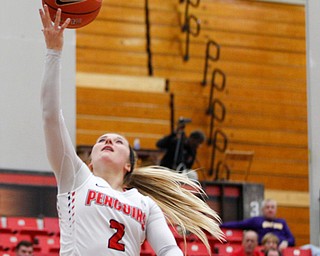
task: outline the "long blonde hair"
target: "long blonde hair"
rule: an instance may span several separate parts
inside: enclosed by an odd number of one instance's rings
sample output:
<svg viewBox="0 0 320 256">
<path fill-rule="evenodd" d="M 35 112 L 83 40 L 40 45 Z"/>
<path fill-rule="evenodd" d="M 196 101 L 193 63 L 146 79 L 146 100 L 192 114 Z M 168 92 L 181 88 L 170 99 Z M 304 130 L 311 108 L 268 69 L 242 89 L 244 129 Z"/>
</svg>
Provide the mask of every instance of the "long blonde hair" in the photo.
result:
<svg viewBox="0 0 320 256">
<path fill-rule="evenodd" d="M 199 183 L 191 180 L 184 174 L 177 173 L 169 169 L 158 166 L 149 166 L 134 169 L 124 180 L 124 185 L 128 187 L 133 187 L 138 188 L 139 192 L 153 199 L 163 211 L 169 223 L 173 225 L 178 225 L 181 227 L 184 239 L 186 242 L 186 232 L 189 231 L 198 237 L 205 245 L 210 255 L 211 255 L 211 251 L 207 236 L 205 231 L 209 233 L 217 239 L 225 242 L 224 235 L 219 226 L 221 219 L 214 210 L 209 207 L 207 203 L 202 200 L 197 196 L 205 194 Z"/>
</svg>

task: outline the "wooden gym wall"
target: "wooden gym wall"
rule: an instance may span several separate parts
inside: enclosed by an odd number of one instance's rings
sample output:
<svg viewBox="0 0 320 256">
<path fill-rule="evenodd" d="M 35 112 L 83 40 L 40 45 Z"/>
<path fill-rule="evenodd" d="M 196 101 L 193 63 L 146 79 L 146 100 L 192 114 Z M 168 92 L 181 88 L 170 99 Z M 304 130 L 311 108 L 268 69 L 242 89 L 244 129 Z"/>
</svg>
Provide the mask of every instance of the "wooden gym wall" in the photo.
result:
<svg viewBox="0 0 320 256">
<path fill-rule="evenodd" d="M 183 59 L 186 49 L 186 34 L 180 30 L 184 20 L 185 2 L 181 3 L 177 0 L 148 0 L 148 13 L 145 9 L 146 0 L 127 1 L 121 0 L 108 0 L 103 2 L 103 7 L 96 21 L 84 28 L 77 31 L 77 72 L 85 76 L 92 73 L 119 75 L 126 79 L 136 76 L 143 83 L 142 90 L 114 88 L 105 89 L 88 87 L 85 79 L 77 79 L 77 145 L 93 144 L 98 136 L 107 131 L 114 131 L 122 133 L 132 142 L 138 136 L 143 148 L 155 149 L 155 141 L 170 132 L 170 93 L 174 93 L 175 113 L 176 118 L 180 116 L 191 118 L 192 122 L 186 126 L 187 133 L 195 129 L 201 129 L 209 136 L 210 117 L 206 113 L 209 101 L 211 73 L 216 69 L 222 70 L 226 75 L 226 89 L 221 92 L 216 91 L 214 96 L 223 102 L 226 108 L 226 117 L 223 123 L 216 122 L 214 127 L 222 130 L 228 137 L 230 149 L 254 151 L 254 157 L 248 178 L 249 182 L 264 183 L 266 192 L 265 197 L 273 197 L 279 202 L 279 215 L 287 220 L 296 238 L 298 246 L 309 242 L 307 122 L 305 36 L 305 19 L 304 6 L 234 0 L 201 0 L 198 8 L 190 6 L 189 13 L 199 19 L 201 29 L 198 37 L 190 36 L 189 61 Z M 220 57 L 218 61 L 210 61 L 207 76 L 207 85 L 201 85 L 204 69 L 206 44 L 209 40 L 213 40 L 220 45 Z M 194 168 L 202 167 L 204 171 L 199 171 L 200 179 L 213 180 L 207 171 L 210 167 L 212 147 L 204 144 L 198 152 L 198 162 Z M 158 91 L 151 91 L 143 78 L 151 74 L 151 78 L 148 82 L 153 83 L 152 78 L 162 80 L 161 87 Z M 231 180 L 244 180 L 237 165 L 232 166 Z M 216 161 L 223 159 L 223 154 L 217 152 Z M 168 91 L 163 85 L 167 79 L 169 83 Z M 146 26 L 146 20 L 150 22 L 150 27 Z"/>
</svg>

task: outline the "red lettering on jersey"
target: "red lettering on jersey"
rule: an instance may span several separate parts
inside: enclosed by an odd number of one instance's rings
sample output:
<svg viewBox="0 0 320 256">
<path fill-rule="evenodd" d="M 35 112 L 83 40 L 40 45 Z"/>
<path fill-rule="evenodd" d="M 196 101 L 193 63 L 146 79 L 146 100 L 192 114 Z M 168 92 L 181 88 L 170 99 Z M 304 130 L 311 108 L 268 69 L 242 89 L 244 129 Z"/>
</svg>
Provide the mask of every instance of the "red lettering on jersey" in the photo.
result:
<svg viewBox="0 0 320 256">
<path fill-rule="evenodd" d="M 103 193 L 99 192 L 98 192 L 96 200 L 96 203 L 100 205 L 103 205 L 103 200 L 105 196 Z"/>
<path fill-rule="evenodd" d="M 138 211 L 136 219 L 138 222 L 142 223 L 144 213 L 143 215 L 143 213 L 139 208 Z"/>
<path fill-rule="evenodd" d="M 130 214 L 131 210 L 132 207 L 130 205 L 124 204 L 123 205 L 123 212 L 128 215 Z"/>
<path fill-rule="evenodd" d="M 143 230 L 145 230 L 146 216 L 144 212 L 140 209 L 136 207 L 120 202 L 119 200 L 109 196 L 101 192 L 96 191 L 92 190 L 88 190 L 87 196 L 85 204 L 89 206 L 93 203 L 91 202 L 98 204 L 96 205 L 111 207 L 109 208 L 113 208 L 118 211 L 130 216 L 134 219 L 141 224 L 142 231 Z"/>
<path fill-rule="evenodd" d="M 145 220 L 146 216 L 144 212 L 141 211 L 143 210 L 137 209 L 137 214 L 136 219 L 140 224 L 141 222 L 142 230 L 146 229 L 145 228 Z"/>
<path fill-rule="evenodd" d="M 96 196 L 96 191 L 90 190 L 89 190 L 87 195 L 86 204 L 87 205 L 91 205 L 91 202 L 94 201 L 96 200 L 94 200 Z"/>
<path fill-rule="evenodd" d="M 108 207 L 112 207 L 114 199 L 113 198 L 106 195 L 105 197 L 104 204 L 105 205 L 110 206 Z"/>
<path fill-rule="evenodd" d="M 120 211 L 122 207 L 122 205 L 120 201 L 116 199 L 114 203 L 114 208 L 119 211 Z"/>
<path fill-rule="evenodd" d="M 131 214 L 132 218 L 136 219 L 137 212 L 137 208 L 136 207 L 132 207 L 132 209 Z"/>
</svg>

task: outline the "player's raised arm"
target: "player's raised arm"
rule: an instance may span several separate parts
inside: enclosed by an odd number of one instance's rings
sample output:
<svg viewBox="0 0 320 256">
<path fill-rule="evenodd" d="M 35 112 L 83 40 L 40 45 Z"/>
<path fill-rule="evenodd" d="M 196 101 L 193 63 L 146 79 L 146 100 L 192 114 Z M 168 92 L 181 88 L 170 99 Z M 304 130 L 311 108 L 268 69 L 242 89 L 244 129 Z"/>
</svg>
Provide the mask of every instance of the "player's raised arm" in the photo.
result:
<svg viewBox="0 0 320 256">
<path fill-rule="evenodd" d="M 51 167 L 55 174 L 57 180 L 59 193 L 69 191 L 77 185 L 75 179 L 77 171 L 80 169 L 82 162 L 77 156 L 68 132 L 62 115 L 60 99 L 60 86 L 61 76 L 60 72 L 61 68 L 61 54 L 63 46 L 63 33 L 70 21 L 68 18 L 61 26 L 59 26 L 61 14 L 61 10 L 57 11 L 56 17 L 54 22 L 52 22 L 49 14 L 48 7 L 45 5 L 43 10 L 39 10 L 40 15 L 43 27 L 43 32 L 47 49 L 42 85 L 42 91 L 41 95 L 42 105 L 42 114 L 45 138 L 47 154 Z"/>
</svg>

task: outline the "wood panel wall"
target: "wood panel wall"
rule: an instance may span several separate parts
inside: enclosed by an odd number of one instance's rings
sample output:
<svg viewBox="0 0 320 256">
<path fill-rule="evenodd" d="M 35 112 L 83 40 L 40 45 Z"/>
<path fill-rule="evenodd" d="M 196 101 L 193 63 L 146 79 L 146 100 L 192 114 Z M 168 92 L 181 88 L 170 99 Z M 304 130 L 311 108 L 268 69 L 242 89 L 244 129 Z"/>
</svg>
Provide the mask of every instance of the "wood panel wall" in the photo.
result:
<svg viewBox="0 0 320 256">
<path fill-rule="evenodd" d="M 77 88 L 78 103 L 77 144 L 91 144 L 104 131 L 115 130 L 128 136 L 130 142 L 137 137 L 141 138 L 141 147 L 155 149 L 155 142 L 170 130 L 170 93 L 174 93 L 175 117 L 184 116 L 192 119 L 192 123 L 186 126 L 187 133 L 195 129 L 201 129 L 209 136 L 210 117 L 206 113 L 209 101 L 211 74 L 216 69 L 222 70 L 226 75 L 226 89 L 222 92 L 214 91 L 214 97 L 222 101 L 226 108 L 226 120 L 222 123 L 215 122 L 214 127 L 222 130 L 228 137 L 229 149 L 255 151 L 248 181 L 263 183 L 266 190 L 308 193 L 307 111 L 306 98 L 305 18 L 303 6 L 239 0 L 202 0 L 198 8 L 190 7 L 189 12 L 200 20 L 201 31 L 198 37 L 190 36 L 189 61 L 183 59 L 186 49 L 186 34 L 180 30 L 184 20 L 185 0 L 183 4 L 176 0 L 149 0 L 150 42 L 147 38 L 145 1 L 104 0 L 103 8 L 97 19 L 91 24 L 77 31 L 77 71 L 123 75 L 146 76 L 150 74 L 150 63 L 154 76 L 169 80 L 169 91 L 157 93 L 109 90 Z M 298 246 L 309 242 L 309 218 L 308 207 L 292 203 L 293 199 L 288 207 L 285 203 L 279 206 L 279 216 L 286 218 L 296 237 Z M 211 163 L 212 147 L 206 144 L 199 149 L 198 161 L 194 167 L 204 169 L 199 174 L 201 179 L 214 179 L 207 173 Z M 218 61 L 210 61 L 205 86 L 201 85 L 204 70 L 206 43 L 211 39 L 220 45 L 220 57 Z M 243 180 L 243 175 L 237 171 L 237 166 L 232 166 L 231 180 Z M 223 158 L 223 154 L 217 153 L 216 161 Z M 299 212 L 299 216 L 292 215 L 292 212 Z M 196 29 L 192 23 L 191 29 Z"/>
<path fill-rule="evenodd" d="M 103 5 L 97 19 L 92 23 L 85 27 L 78 30 L 77 37 L 77 71 L 130 75 L 148 75 L 148 58 L 146 50 L 146 34 L 145 17 L 144 0 L 126 1 L 119 1 L 103 1 Z"/>
</svg>

